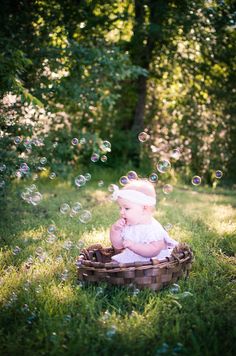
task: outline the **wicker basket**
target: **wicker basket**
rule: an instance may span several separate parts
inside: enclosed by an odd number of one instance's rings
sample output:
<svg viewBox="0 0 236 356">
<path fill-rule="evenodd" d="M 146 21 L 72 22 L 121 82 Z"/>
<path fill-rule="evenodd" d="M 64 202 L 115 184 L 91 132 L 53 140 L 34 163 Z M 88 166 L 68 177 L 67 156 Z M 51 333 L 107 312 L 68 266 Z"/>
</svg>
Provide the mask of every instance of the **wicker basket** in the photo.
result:
<svg viewBox="0 0 236 356">
<path fill-rule="evenodd" d="M 185 244 L 180 244 L 173 249 L 171 257 L 160 260 L 153 258 L 149 261 L 145 262 L 138 262 L 121 264 L 111 260 L 112 256 L 118 253 L 118 251 L 111 248 L 103 248 L 99 243 L 82 250 L 77 262 L 78 272 L 78 279 L 81 281 L 96 283 L 96 282 L 105 281 L 114 285 L 133 285 L 140 289 L 147 288 L 154 290 L 159 290 L 177 281 L 183 277 L 187 277 L 193 261 L 193 251 Z"/>
</svg>

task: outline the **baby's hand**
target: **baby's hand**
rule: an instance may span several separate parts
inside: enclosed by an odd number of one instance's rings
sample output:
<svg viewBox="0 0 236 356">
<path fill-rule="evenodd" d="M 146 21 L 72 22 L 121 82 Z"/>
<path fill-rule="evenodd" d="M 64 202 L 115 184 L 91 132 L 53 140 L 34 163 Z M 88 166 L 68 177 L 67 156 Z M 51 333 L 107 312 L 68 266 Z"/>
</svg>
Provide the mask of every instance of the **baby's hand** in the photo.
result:
<svg viewBox="0 0 236 356">
<path fill-rule="evenodd" d="M 125 226 L 126 222 L 127 221 L 123 218 L 121 219 L 120 219 L 114 224 L 113 224 L 112 228 L 117 231 L 119 231 Z"/>
<path fill-rule="evenodd" d="M 133 244 L 133 242 L 129 240 L 124 240 L 123 243 L 123 247 L 126 248 L 131 248 Z"/>
</svg>

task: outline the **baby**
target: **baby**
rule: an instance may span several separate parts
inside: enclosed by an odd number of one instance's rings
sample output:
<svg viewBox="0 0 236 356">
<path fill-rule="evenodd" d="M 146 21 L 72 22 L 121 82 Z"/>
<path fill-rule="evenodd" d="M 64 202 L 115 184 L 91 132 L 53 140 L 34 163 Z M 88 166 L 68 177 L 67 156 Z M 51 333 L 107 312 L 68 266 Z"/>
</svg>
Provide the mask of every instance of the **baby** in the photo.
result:
<svg viewBox="0 0 236 356">
<path fill-rule="evenodd" d="M 170 256 L 172 249 L 178 244 L 175 240 L 171 239 L 166 231 L 158 221 L 152 217 L 155 208 L 156 200 L 156 193 L 152 184 L 146 180 L 134 180 L 121 189 L 114 192 L 112 197 L 117 201 L 120 208 L 120 219 L 115 222 L 111 227 L 110 232 L 110 240 L 115 249 L 125 249 L 120 253 L 112 257 L 112 259 L 120 263 L 126 263 L 144 261 L 148 261 L 153 257 L 160 259 Z"/>
</svg>

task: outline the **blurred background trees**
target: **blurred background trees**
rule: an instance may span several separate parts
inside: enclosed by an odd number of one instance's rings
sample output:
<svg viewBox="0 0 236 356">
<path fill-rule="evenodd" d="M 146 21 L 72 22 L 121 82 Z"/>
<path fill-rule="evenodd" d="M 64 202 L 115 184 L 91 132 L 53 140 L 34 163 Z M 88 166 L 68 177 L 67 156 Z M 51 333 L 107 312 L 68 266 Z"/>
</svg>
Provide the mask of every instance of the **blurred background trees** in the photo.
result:
<svg viewBox="0 0 236 356">
<path fill-rule="evenodd" d="M 212 183 L 215 169 L 224 171 L 225 181 L 232 184 L 236 177 L 235 64 L 236 43 L 235 38 L 236 12 L 234 1 L 218 1 L 136 0 L 92 1 L 88 0 L 12 1 L 3 0 L 0 27 L 1 52 L 0 56 L 1 100 L 0 116 L 1 132 L 0 148 L 1 152 L 0 170 L 2 187 L 9 178 L 21 174 L 20 165 L 27 161 L 32 171 L 43 170 L 40 158 L 45 156 L 52 171 L 65 172 L 81 164 L 88 165 L 92 153 L 100 153 L 100 140 L 105 139 L 111 142 L 112 150 L 105 165 L 111 167 L 128 165 L 152 171 L 160 158 L 169 158 L 172 150 L 178 148 L 181 152 L 180 159 L 175 164 L 177 175 L 188 178 L 195 174 L 203 176 L 205 183 Z M 141 131 L 145 131 L 151 136 L 147 142 L 140 143 L 137 137 Z M 78 145 L 71 145 L 71 138 L 78 138 Z"/>
</svg>

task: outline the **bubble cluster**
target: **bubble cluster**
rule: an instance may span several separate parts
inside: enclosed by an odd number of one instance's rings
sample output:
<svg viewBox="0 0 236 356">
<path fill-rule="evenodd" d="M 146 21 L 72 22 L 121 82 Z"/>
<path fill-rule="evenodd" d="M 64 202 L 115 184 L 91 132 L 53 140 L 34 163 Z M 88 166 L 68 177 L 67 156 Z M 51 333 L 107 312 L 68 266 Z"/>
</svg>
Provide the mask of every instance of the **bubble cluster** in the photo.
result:
<svg viewBox="0 0 236 356">
<path fill-rule="evenodd" d="M 157 183 L 158 181 L 158 175 L 155 173 L 151 173 L 149 176 L 149 181 L 152 183 Z"/>
<path fill-rule="evenodd" d="M 21 194 L 21 198 L 26 201 L 26 202 L 35 206 L 39 204 L 41 202 L 42 198 L 43 197 L 41 193 L 37 191 L 37 188 L 35 184 L 30 185 L 32 186 L 26 188 Z"/>
<path fill-rule="evenodd" d="M 191 181 L 193 185 L 197 186 L 201 184 L 201 177 L 196 175 L 197 176 L 193 176 Z"/>
<path fill-rule="evenodd" d="M 166 159 L 162 159 L 164 160 L 160 160 L 157 165 L 157 170 L 161 173 L 165 173 L 169 171 L 171 167 L 171 163 Z"/>
<path fill-rule="evenodd" d="M 121 178 L 120 176 L 119 183 L 123 186 L 129 183 L 129 180 L 127 176 L 122 176 Z"/>
<path fill-rule="evenodd" d="M 217 170 L 215 173 L 215 178 L 220 179 L 222 178 L 223 174 L 224 173 L 220 170 Z"/>
<path fill-rule="evenodd" d="M 150 135 L 145 132 L 140 132 L 138 136 L 138 140 L 143 143 L 144 141 L 145 143 L 148 139 L 149 141 Z"/>
</svg>

